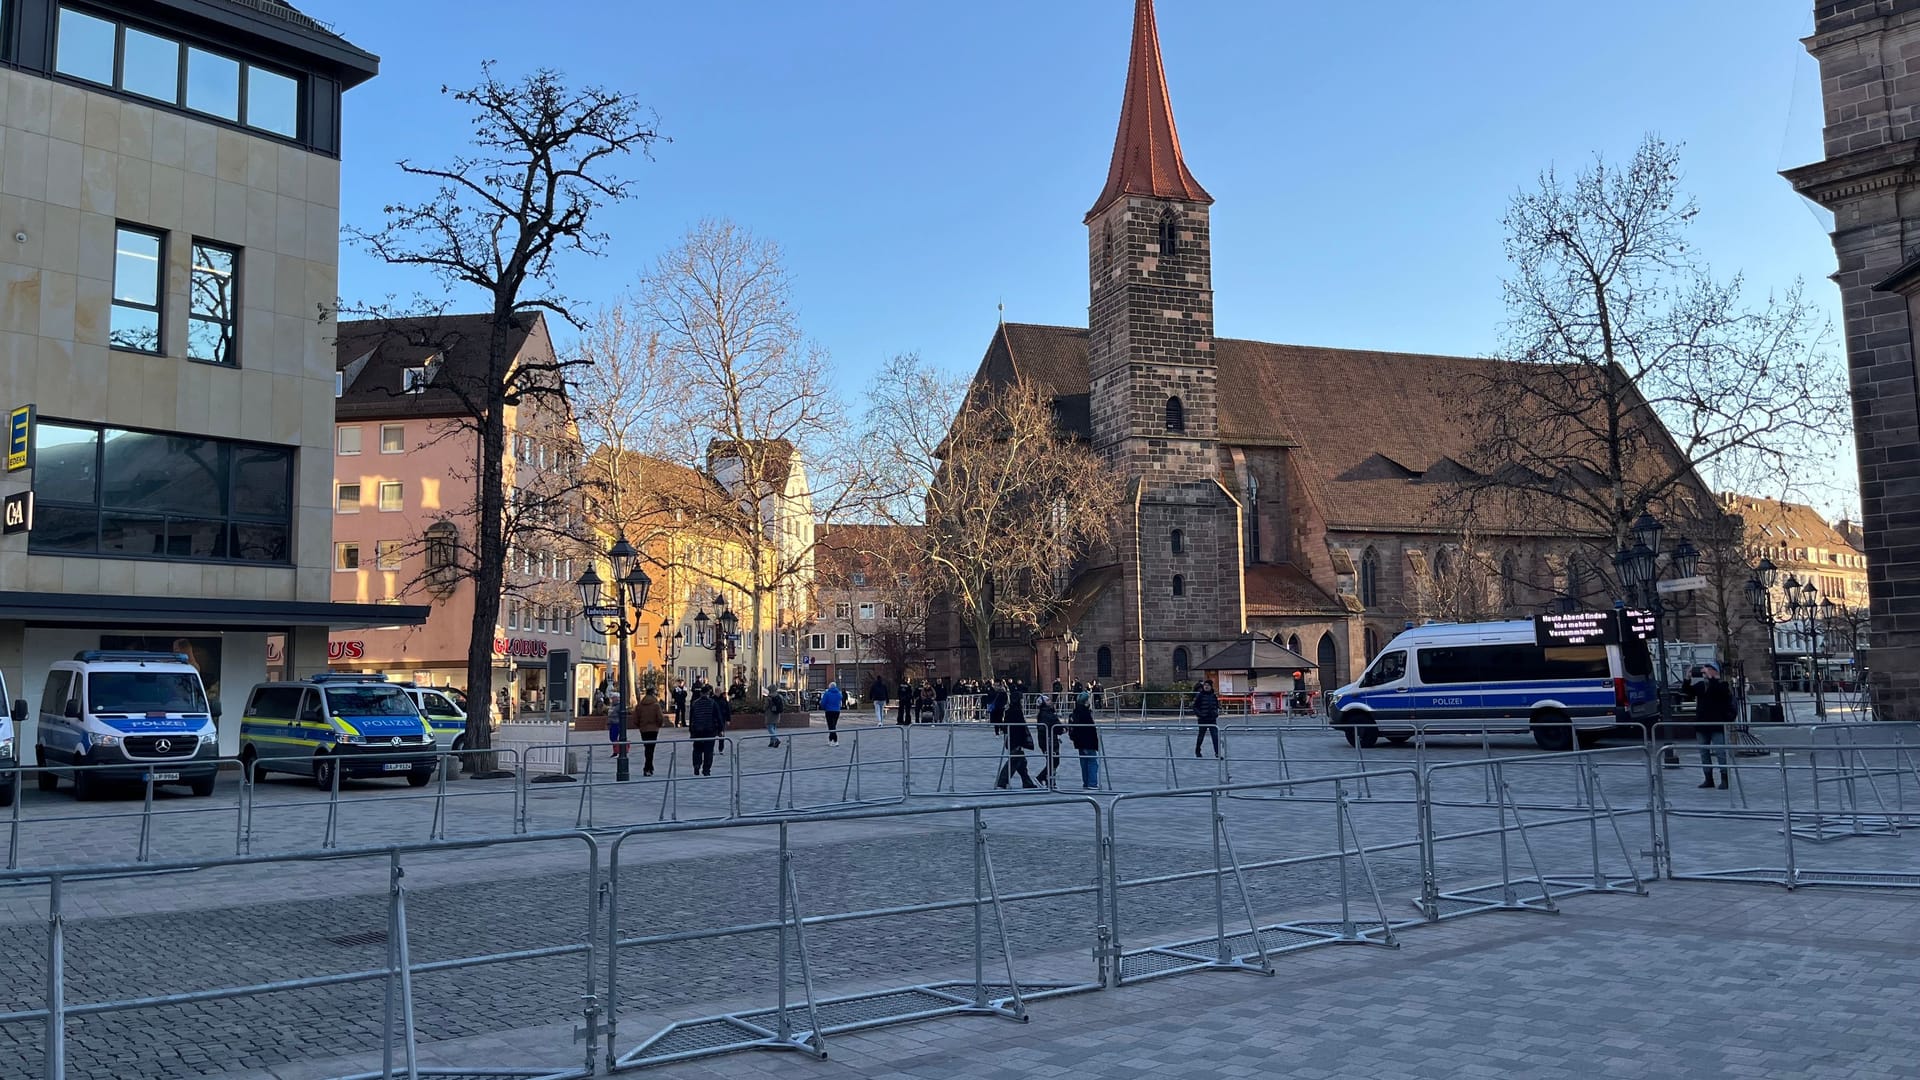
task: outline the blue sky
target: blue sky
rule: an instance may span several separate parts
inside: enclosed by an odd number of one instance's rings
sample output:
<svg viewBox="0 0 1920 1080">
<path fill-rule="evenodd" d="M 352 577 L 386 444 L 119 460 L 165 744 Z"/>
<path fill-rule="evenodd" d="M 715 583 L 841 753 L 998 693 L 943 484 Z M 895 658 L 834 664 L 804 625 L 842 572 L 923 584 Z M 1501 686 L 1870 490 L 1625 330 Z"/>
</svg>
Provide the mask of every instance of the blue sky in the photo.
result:
<svg viewBox="0 0 1920 1080">
<path fill-rule="evenodd" d="M 590 302 L 610 299 L 701 216 L 727 216 L 784 246 L 804 327 L 831 352 L 844 390 L 856 394 L 886 355 L 911 350 L 958 371 L 976 365 L 1004 301 L 1008 320 L 1085 325 L 1085 212 L 1105 177 L 1127 57 L 1132 0 L 837 0 L 833 2 L 554 0 L 535 9 L 507 0 L 305 0 L 303 8 L 383 59 L 383 74 L 347 97 L 343 216 L 349 224 L 374 225 L 382 200 L 404 192 L 394 159 L 443 160 L 461 148 L 466 125 L 436 90 L 472 81 L 481 60 L 495 57 L 509 76 L 540 64 L 633 93 L 657 110 L 672 143 L 630 168 L 641 197 L 605 216 L 612 254 L 567 267 L 567 291 Z M 1793 193 L 1777 172 L 1820 157 L 1818 71 L 1797 40 L 1812 29 L 1809 0 L 1610 0 L 1605 4 L 1486 0 L 1309 3 L 1304 0 L 1159 0 L 1159 27 L 1188 164 L 1213 195 L 1217 331 L 1224 337 L 1474 355 L 1494 348 L 1501 319 L 1501 214 L 1507 198 L 1549 164 L 1575 170 L 1597 152 L 1624 159 L 1648 130 L 1685 144 L 1687 186 L 1703 207 L 1695 245 L 1720 275 L 1742 272 L 1758 295 L 1799 278 L 1839 326 L 1825 214 Z M 351 300 L 429 287 L 353 251 L 343 253 L 341 292 Z M 1851 498 L 1814 492 L 1822 506 L 1843 512 Z"/>
</svg>

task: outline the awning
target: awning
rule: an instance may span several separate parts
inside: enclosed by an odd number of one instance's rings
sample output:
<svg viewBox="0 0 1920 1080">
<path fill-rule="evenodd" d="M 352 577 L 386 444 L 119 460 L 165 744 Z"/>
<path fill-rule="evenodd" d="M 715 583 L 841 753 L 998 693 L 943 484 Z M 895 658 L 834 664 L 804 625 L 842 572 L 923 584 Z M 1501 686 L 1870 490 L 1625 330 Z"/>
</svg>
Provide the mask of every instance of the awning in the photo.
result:
<svg viewBox="0 0 1920 1080">
<path fill-rule="evenodd" d="M 40 624 L 140 626 L 161 626 L 183 629 L 211 629 L 320 627 L 337 630 L 423 624 L 430 614 L 429 606 L 321 602 L 34 592 L 0 592 L 0 620 L 18 620 Z"/>
<path fill-rule="evenodd" d="M 1242 671 L 1257 672 L 1312 670 L 1317 666 L 1298 654 L 1264 637 L 1250 636 L 1238 641 L 1193 667 L 1203 671 Z"/>
</svg>

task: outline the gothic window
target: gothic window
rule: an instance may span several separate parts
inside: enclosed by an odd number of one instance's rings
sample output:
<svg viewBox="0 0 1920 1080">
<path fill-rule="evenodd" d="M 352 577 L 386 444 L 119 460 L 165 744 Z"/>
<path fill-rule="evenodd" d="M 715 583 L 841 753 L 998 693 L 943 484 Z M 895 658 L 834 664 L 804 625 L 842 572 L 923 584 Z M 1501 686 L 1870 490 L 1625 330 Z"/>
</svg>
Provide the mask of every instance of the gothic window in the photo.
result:
<svg viewBox="0 0 1920 1080">
<path fill-rule="evenodd" d="M 1183 531 L 1179 529 L 1175 529 L 1171 531 L 1170 538 L 1171 553 L 1177 555 L 1185 553 L 1185 544 Z"/>
<path fill-rule="evenodd" d="M 1442 547 L 1436 551 L 1434 561 L 1434 576 L 1437 581 L 1447 581 L 1452 577 L 1453 563 L 1451 549 Z"/>
<path fill-rule="evenodd" d="M 1113 673 L 1113 657 L 1110 647 L 1103 645 L 1096 652 L 1096 675 L 1100 677 L 1111 677 Z"/>
<path fill-rule="evenodd" d="M 1369 546 L 1362 555 L 1359 578 L 1360 600 L 1365 607 L 1371 608 L 1379 606 L 1379 582 L 1380 560 L 1375 548 Z"/>
<path fill-rule="evenodd" d="M 1256 475 L 1250 469 L 1247 482 L 1247 511 L 1246 516 L 1247 544 L 1246 557 L 1249 564 L 1261 562 L 1259 483 Z"/>
<path fill-rule="evenodd" d="M 1186 425 L 1183 402 L 1179 396 L 1170 396 L 1167 400 L 1165 406 L 1165 428 L 1168 433 L 1185 433 Z"/>
<path fill-rule="evenodd" d="M 1171 587 L 1172 595 L 1176 597 L 1180 597 L 1185 595 L 1184 581 L 1184 576 L 1176 574 L 1172 578 Z"/>
<path fill-rule="evenodd" d="M 1110 273 L 1113 265 L 1114 249 L 1114 237 L 1110 221 L 1103 226 L 1100 268 L 1103 274 Z"/>
<path fill-rule="evenodd" d="M 1503 554 L 1501 565 L 1501 595 L 1502 605 L 1507 608 L 1518 607 L 1517 561 L 1515 553 L 1510 550 Z"/>
<path fill-rule="evenodd" d="M 1172 665 L 1174 673 L 1179 676 L 1183 676 L 1187 673 L 1189 666 L 1189 653 L 1185 647 L 1176 647 L 1172 654 Z"/>
<path fill-rule="evenodd" d="M 1298 635 L 1294 634 L 1289 637 L 1287 646 L 1289 650 L 1296 654 L 1304 656 L 1301 648 L 1302 644 Z"/>
<path fill-rule="evenodd" d="M 1178 243 L 1178 219 L 1173 213 L 1169 212 L 1160 219 L 1158 233 L 1160 255 L 1164 257 L 1170 257 L 1176 254 Z"/>
<path fill-rule="evenodd" d="M 1320 673 L 1323 686 L 1336 686 L 1344 682 L 1337 669 L 1338 663 L 1337 645 L 1331 631 L 1324 633 L 1318 644 L 1316 663 Z"/>
<path fill-rule="evenodd" d="M 1376 629 L 1367 626 L 1363 633 L 1364 650 L 1366 658 L 1369 662 L 1378 654 L 1380 647 L 1379 635 Z"/>
</svg>

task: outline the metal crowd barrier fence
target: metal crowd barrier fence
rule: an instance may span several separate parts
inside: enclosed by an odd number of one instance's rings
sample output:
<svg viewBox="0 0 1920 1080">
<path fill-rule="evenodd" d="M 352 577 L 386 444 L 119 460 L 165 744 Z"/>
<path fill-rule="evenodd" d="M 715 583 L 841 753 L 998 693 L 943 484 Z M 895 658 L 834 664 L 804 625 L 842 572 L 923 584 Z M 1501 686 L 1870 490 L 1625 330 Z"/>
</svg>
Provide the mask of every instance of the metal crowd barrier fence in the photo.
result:
<svg viewBox="0 0 1920 1080">
<path fill-rule="evenodd" d="M 1231 970 L 1273 975 L 1272 955 L 1329 944 L 1368 944 L 1399 947 L 1395 931 L 1416 921 L 1390 919 L 1375 866 L 1377 856 L 1404 851 L 1415 865 L 1425 849 L 1417 806 L 1420 781 L 1416 771 L 1404 768 L 1364 774 L 1368 782 L 1405 786 L 1407 796 L 1391 809 L 1405 820 L 1387 822 L 1393 838 L 1368 840 L 1355 818 L 1357 774 L 1117 795 L 1108 806 L 1106 846 L 1109 958 L 1104 967 L 1110 986 L 1199 970 Z M 1199 867 L 1133 876 L 1122 870 L 1128 854 L 1122 827 L 1122 808 L 1143 805 L 1181 809 L 1204 809 L 1211 854 Z M 1337 908 L 1300 913 L 1296 917 L 1273 922 L 1262 917 L 1290 904 L 1284 889 L 1253 899 L 1257 872 L 1282 871 L 1303 876 L 1325 864 L 1335 866 Z M 1242 859 L 1225 810 L 1231 804 L 1254 823 L 1241 829 L 1242 840 L 1269 849 L 1265 858 Z M 1315 817 L 1322 829 L 1330 816 L 1335 847 L 1291 854 Z M 1140 912 L 1147 902 L 1127 898 L 1151 890 L 1177 892 L 1156 918 Z M 1125 935 L 1168 936 L 1184 930 L 1174 941 L 1128 948 Z M 1212 933 L 1194 937 L 1197 914 L 1211 902 Z M 1300 787 L 1326 792 L 1312 800 L 1295 795 Z M 1154 859 L 1164 858 L 1165 844 L 1144 848 Z M 1199 885 L 1210 897 L 1195 897 L 1187 887 Z"/>
<path fill-rule="evenodd" d="M 406 764 L 430 756 L 436 761 L 431 781 L 435 790 L 403 790 L 362 796 L 345 802 L 341 798 L 342 768 L 330 768 L 325 800 L 258 801 L 257 795 L 263 779 L 257 775 L 261 766 L 271 770 L 273 761 L 311 763 L 312 757 L 258 758 L 243 771 L 242 800 L 246 808 L 238 854 L 251 853 L 257 815 L 262 808 L 280 814 L 325 807 L 321 849 L 339 847 L 342 807 L 400 803 L 432 803 L 427 839 L 448 840 L 448 800 L 508 799 L 506 819 L 509 834 L 524 831 L 521 791 L 518 782 L 497 787 L 447 790 L 448 764 L 484 753 L 503 759 L 515 776 L 522 773 L 514 750 L 498 747 L 479 750 L 420 750 L 360 754 L 353 756 L 356 763 Z"/>
<path fill-rule="evenodd" d="M 561 779 L 554 774 L 535 774 L 523 768 L 519 774 L 525 827 L 565 828 L 564 811 L 571 803 L 571 827 L 581 829 L 621 828 L 645 822 L 649 813 L 653 822 L 686 820 L 680 805 L 683 793 L 696 796 L 696 819 L 724 818 L 732 814 L 734 784 L 730 765 L 724 765 L 720 780 L 694 773 L 693 741 L 687 738 L 656 741 L 653 775 L 646 775 L 644 744 L 637 740 L 629 745 L 629 780 L 615 781 L 617 765 L 612 743 L 600 744 L 601 752 L 584 754 L 575 759 L 577 772 L 566 777 L 578 785 L 570 801 L 562 795 L 554 800 L 533 798 L 536 785 L 543 791 L 557 786 L 546 781 Z M 535 825 L 536 807 L 551 801 L 563 811 L 561 823 L 543 822 Z M 715 762 L 738 760 L 726 748 L 738 746 L 725 736 L 714 739 Z M 611 799 L 617 812 L 613 820 L 607 822 L 598 805 L 604 799 Z M 724 781 L 725 791 L 702 802 L 698 798 L 711 792 Z M 711 812 L 699 813 L 697 807 L 704 805 Z M 552 748 L 533 746 L 525 749 L 538 750 Z M 657 792 L 657 806 L 651 802 Z"/>
<path fill-rule="evenodd" d="M 515 1068 L 491 1061 L 469 1065 L 423 1066 L 419 1060 L 415 1018 L 417 976 L 464 971 L 480 967 L 574 956 L 584 957 L 584 991 L 580 998 L 588 1031 L 597 1031 L 599 1004 L 597 981 L 598 917 L 599 845 L 586 834 L 557 833 L 409 845 L 210 858 L 115 867 L 61 865 L 41 870 L 0 872 L 0 885 L 43 884 L 48 889 L 43 999 L 40 1007 L 0 1013 L 0 1026 L 39 1022 L 44 1075 L 47 1080 L 64 1080 L 67 1074 L 67 1027 L 88 1017 L 236 1000 L 299 991 L 379 982 L 384 994 L 379 1070 L 355 1072 L 338 1080 L 434 1076 L 489 1076 L 567 1080 L 594 1075 L 595 1053 L 591 1043 L 577 1068 L 546 1063 Z M 70 892 L 118 872 L 196 873 L 225 868 L 281 867 L 290 864 L 378 858 L 388 862 L 386 962 L 378 967 L 239 985 L 75 1003 L 68 1000 L 67 916 Z M 585 934 L 576 942 L 415 963 L 410 954 L 405 867 L 408 857 L 430 852 L 469 851 L 566 841 L 583 844 L 588 885 L 579 901 L 585 917 Z"/>
<path fill-rule="evenodd" d="M 737 752 L 729 755 L 732 769 L 732 816 L 751 816 L 802 810 L 822 810 L 850 806 L 898 803 L 906 798 L 905 780 L 909 726 L 842 726 L 838 731 L 812 730 L 783 730 L 780 735 L 780 764 L 770 769 L 748 768 L 749 754 Z M 833 746 L 844 746 L 845 759 L 814 764 L 796 763 L 795 750 L 804 747 L 810 752 Z M 769 806 L 758 806 L 761 784 L 750 794 L 747 780 L 774 779 Z"/>
<path fill-rule="evenodd" d="M 1046 796 L 988 805 L 875 807 L 757 819 L 638 827 L 611 840 L 607 865 L 606 1070 L 615 1072 L 746 1049 L 792 1050 L 824 1059 L 829 1036 L 878 1026 L 952 1015 L 988 1015 L 1026 1021 L 1028 1001 L 1101 988 L 1097 969 L 1089 979 L 1022 977 L 1009 931 L 1008 905 L 1073 897 L 1089 898 L 1091 954 L 1101 956 L 1101 807 L 1089 797 Z M 810 913 L 800 884 L 791 832 L 814 824 L 958 815 L 968 822 L 973 884 L 968 895 L 832 913 Z M 775 830 L 775 919 L 727 926 L 633 935 L 622 932 L 623 893 L 621 856 L 628 840 L 669 832 Z M 769 934 L 775 938 L 775 1002 L 769 1007 L 673 1022 L 629 1048 L 620 1043 L 622 953 L 635 950 Z M 944 913 L 970 914 L 971 944 L 963 949 L 972 966 L 972 978 L 916 983 L 831 997 L 820 994 L 808 934 L 830 927 Z M 1089 809 L 1093 827 L 1087 883 L 1009 893 L 1002 889 L 993 861 L 986 818 L 1020 811 Z M 989 913 L 995 926 L 991 940 L 986 929 Z M 797 976 L 799 1000 L 791 998 Z"/>
</svg>

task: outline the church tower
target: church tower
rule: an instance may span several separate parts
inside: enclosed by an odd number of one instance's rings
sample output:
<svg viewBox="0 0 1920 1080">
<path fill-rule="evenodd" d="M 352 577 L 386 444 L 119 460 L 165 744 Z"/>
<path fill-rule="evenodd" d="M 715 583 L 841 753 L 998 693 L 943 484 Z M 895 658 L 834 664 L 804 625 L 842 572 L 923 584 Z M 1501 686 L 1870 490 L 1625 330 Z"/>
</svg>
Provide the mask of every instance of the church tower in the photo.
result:
<svg viewBox="0 0 1920 1080">
<path fill-rule="evenodd" d="M 1135 484 L 1119 558 L 1125 582 L 1125 655 L 1114 676 L 1162 684 L 1190 676 L 1180 665 L 1238 636 L 1244 625 L 1239 505 L 1220 484 L 1209 215 L 1212 198 L 1189 171 L 1183 159 L 1165 78 L 1152 0 L 1136 0 L 1132 46 L 1118 130 L 1106 184 L 1088 213 L 1090 276 L 1088 356 L 1091 426 L 1095 449 Z"/>
</svg>

